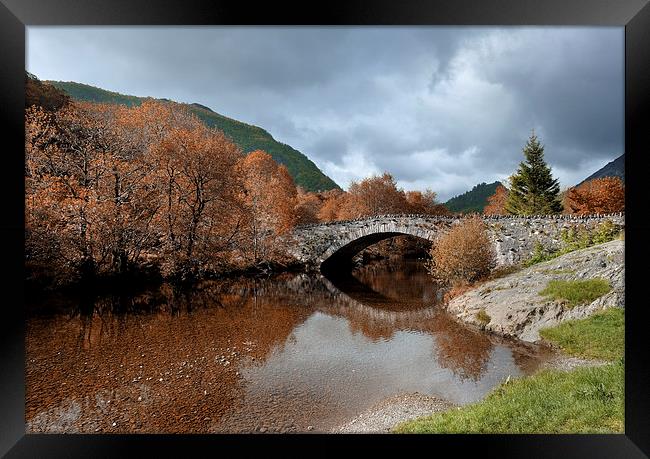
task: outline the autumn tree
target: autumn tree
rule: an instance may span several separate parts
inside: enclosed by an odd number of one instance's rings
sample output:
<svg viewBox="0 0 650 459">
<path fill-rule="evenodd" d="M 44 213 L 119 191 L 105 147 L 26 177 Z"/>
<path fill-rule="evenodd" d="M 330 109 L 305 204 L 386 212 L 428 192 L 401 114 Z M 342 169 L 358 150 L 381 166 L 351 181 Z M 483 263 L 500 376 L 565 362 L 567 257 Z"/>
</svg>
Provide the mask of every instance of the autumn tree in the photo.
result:
<svg viewBox="0 0 650 459">
<path fill-rule="evenodd" d="M 54 267 L 51 271 L 88 278 L 98 274 L 123 274 L 147 260 L 157 259 L 167 274 L 193 275 L 201 270 L 213 269 L 219 254 L 225 251 L 237 230 L 242 182 L 237 175 L 235 165 L 242 154 L 220 131 L 210 130 L 197 119 L 177 106 L 147 101 L 140 106 L 131 108 L 105 104 L 74 103 L 52 114 L 34 106 L 26 112 L 26 250 L 32 264 Z"/>
<path fill-rule="evenodd" d="M 593 214 L 623 212 L 625 209 L 625 192 L 624 185 L 621 179 L 617 177 L 604 177 L 590 180 L 578 186 L 568 190 L 565 197 L 565 210 L 568 213 L 581 214 Z"/>
<path fill-rule="evenodd" d="M 335 189 L 322 193 L 323 198 L 323 202 L 317 215 L 319 221 L 324 222 L 335 221 L 339 219 L 339 215 L 347 197 L 347 193 Z"/>
<path fill-rule="evenodd" d="M 269 154 L 260 150 L 250 153 L 238 163 L 238 168 L 243 178 L 244 187 L 243 196 L 248 212 L 248 217 L 246 227 L 246 242 L 243 247 L 242 255 L 256 265 L 263 261 L 267 261 L 278 256 L 277 238 L 292 228 L 295 224 L 296 186 L 284 165 L 278 165 Z"/>
<path fill-rule="evenodd" d="M 487 198 L 488 203 L 483 210 L 483 214 L 488 215 L 507 215 L 506 207 L 505 209 L 508 196 L 508 191 L 506 187 L 502 185 L 498 185 L 496 189 L 494 194 Z"/>
<path fill-rule="evenodd" d="M 216 271 L 220 254 L 229 249 L 242 224 L 241 184 L 236 166 L 241 157 L 241 151 L 221 132 L 198 123 L 192 127 L 173 128 L 154 149 L 159 165 L 158 173 L 161 178 L 162 210 L 158 222 L 164 230 L 166 254 L 171 263 L 170 271 L 182 278 L 193 278 L 206 271 Z"/>
<path fill-rule="evenodd" d="M 318 223 L 319 221 L 318 215 L 323 205 L 323 198 L 315 193 L 305 191 L 302 187 L 297 187 L 296 204 L 295 210 L 296 222 L 297 225 L 311 224 Z"/>
<path fill-rule="evenodd" d="M 55 111 L 60 109 L 69 104 L 70 98 L 64 92 L 59 90 L 50 84 L 42 82 L 32 74 L 26 72 L 25 77 L 25 109 L 29 108 L 35 105 L 42 108 L 46 111 Z"/>
<path fill-rule="evenodd" d="M 437 197 L 436 193 L 429 189 L 428 189 L 423 192 L 419 191 L 406 191 L 405 196 L 407 206 L 405 210 L 409 213 L 427 215 L 449 215 L 450 213 L 444 205 L 437 202 Z"/>
<path fill-rule="evenodd" d="M 559 192 L 559 183 L 557 179 L 553 178 L 551 170 L 544 160 L 544 148 L 533 131 L 523 149 L 525 161 L 521 162 L 517 171 L 510 178 L 510 188 L 505 208 L 509 214 L 520 215 L 532 215 L 555 214 L 562 212 L 562 205 L 558 198 Z"/>
<path fill-rule="evenodd" d="M 374 176 L 364 179 L 359 182 L 352 182 L 349 188 L 345 201 L 340 209 L 339 216 L 340 219 L 352 219 L 370 216 L 400 213 L 405 212 L 408 208 L 408 204 L 403 190 L 398 188 L 392 175 L 385 173 L 380 176 Z"/>
<path fill-rule="evenodd" d="M 81 104 L 77 106 L 69 106 L 53 114 L 48 113 L 38 106 L 28 109 L 26 115 L 26 204 L 27 248 L 33 251 L 31 255 L 37 259 L 39 252 L 49 253 L 42 245 L 32 242 L 48 240 L 52 247 L 57 247 L 58 263 L 87 279 L 106 268 L 112 251 L 111 242 L 106 233 L 109 227 L 105 219 L 110 199 L 102 193 L 102 183 L 108 176 L 108 164 L 115 148 L 110 135 L 115 112 L 108 106 Z"/>
</svg>

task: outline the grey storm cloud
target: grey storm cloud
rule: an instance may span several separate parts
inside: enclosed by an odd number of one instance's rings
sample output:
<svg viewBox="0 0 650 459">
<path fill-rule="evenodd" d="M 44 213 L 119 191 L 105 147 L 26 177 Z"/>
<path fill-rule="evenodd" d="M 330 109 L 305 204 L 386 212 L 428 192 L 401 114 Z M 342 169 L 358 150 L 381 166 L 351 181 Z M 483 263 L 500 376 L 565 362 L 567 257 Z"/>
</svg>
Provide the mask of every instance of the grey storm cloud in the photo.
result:
<svg viewBox="0 0 650 459">
<path fill-rule="evenodd" d="M 76 81 L 127 94 L 201 103 L 220 113 L 267 129 L 275 138 L 302 151 L 343 187 L 368 175 L 389 171 L 405 189 L 433 189 L 443 200 L 481 182 L 507 179 L 522 158 L 521 149 L 533 127 L 546 147 L 546 157 L 564 186 L 571 186 L 624 152 L 624 28 L 600 27 L 353 27 L 146 27 L 29 27 L 27 38 L 27 69 L 42 79 Z"/>
</svg>

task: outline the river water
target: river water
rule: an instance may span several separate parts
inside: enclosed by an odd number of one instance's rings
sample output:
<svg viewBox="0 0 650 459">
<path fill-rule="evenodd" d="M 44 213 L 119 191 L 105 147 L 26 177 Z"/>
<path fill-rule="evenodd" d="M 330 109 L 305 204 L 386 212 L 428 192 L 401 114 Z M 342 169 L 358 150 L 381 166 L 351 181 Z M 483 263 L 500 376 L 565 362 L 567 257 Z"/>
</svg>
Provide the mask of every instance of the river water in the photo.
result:
<svg viewBox="0 0 650 459">
<path fill-rule="evenodd" d="M 277 432 L 330 431 L 387 397 L 412 392 L 433 395 L 464 405 L 480 399 L 504 378 L 533 373 L 548 356 L 546 350 L 499 339 L 459 324 L 440 309 L 441 293 L 419 262 L 375 263 L 332 281 L 318 275 L 285 274 L 266 279 L 239 279 L 203 282 L 186 292 L 165 285 L 135 294 L 83 298 L 59 295 L 29 303 L 26 344 L 26 419 L 28 432 L 144 432 L 153 433 L 194 432 Z"/>
</svg>

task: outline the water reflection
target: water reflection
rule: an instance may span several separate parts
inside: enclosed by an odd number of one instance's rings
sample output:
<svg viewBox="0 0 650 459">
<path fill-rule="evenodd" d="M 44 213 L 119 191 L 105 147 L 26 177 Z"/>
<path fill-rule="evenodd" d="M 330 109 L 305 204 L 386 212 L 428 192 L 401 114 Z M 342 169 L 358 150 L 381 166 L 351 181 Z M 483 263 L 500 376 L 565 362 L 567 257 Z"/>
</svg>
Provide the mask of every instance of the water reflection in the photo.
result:
<svg viewBox="0 0 650 459">
<path fill-rule="evenodd" d="M 518 346 L 465 327 L 450 318 L 439 306 L 440 292 L 420 264 L 411 262 L 398 265 L 373 264 L 345 278 L 331 279 L 305 274 L 287 274 L 264 280 L 248 279 L 203 282 L 190 290 L 178 290 L 166 285 L 142 293 L 94 298 L 53 297 L 33 305 L 27 328 L 27 418 L 29 431 L 116 432 L 304 431 L 309 426 L 328 431 L 387 396 L 414 391 L 441 396 L 459 404 L 477 400 L 504 378 L 534 371 L 544 357 L 537 348 Z"/>
</svg>

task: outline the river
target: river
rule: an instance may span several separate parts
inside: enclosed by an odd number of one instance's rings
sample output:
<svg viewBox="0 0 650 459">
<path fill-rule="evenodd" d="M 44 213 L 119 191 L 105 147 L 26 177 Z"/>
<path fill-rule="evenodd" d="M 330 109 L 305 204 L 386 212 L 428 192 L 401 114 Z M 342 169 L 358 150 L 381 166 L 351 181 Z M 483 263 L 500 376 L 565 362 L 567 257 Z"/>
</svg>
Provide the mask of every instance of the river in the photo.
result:
<svg viewBox="0 0 650 459">
<path fill-rule="evenodd" d="M 28 432 L 202 433 L 219 432 L 277 432 L 330 431 L 383 399 L 397 394 L 417 392 L 464 404 L 479 400 L 503 379 L 533 373 L 550 356 L 546 350 L 501 339 L 461 325 L 440 309 L 441 291 L 433 282 L 420 262 L 373 263 L 335 281 L 313 274 L 284 274 L 262 279 L 245 278 L 202 282 L 189 290 L 176 290 L 167 284 L 136 293 L 90 298 L 59 294 L 28 302 L 26 344 L 26 419 Z"/>
</svg>

